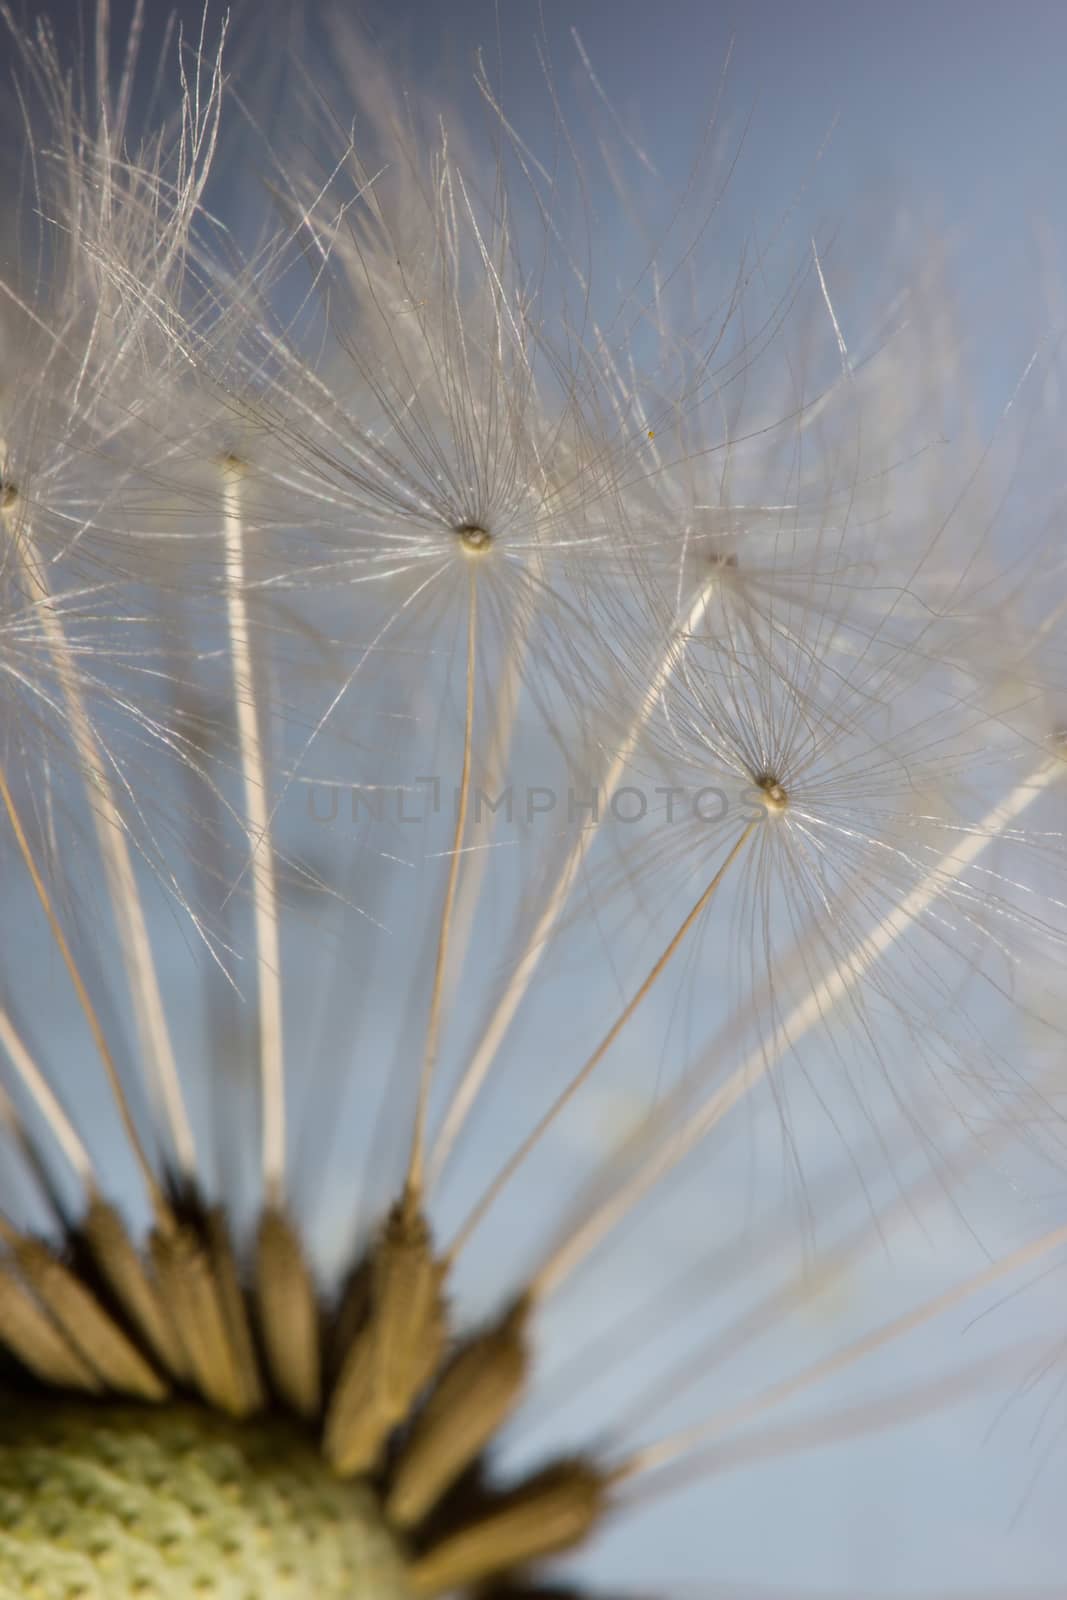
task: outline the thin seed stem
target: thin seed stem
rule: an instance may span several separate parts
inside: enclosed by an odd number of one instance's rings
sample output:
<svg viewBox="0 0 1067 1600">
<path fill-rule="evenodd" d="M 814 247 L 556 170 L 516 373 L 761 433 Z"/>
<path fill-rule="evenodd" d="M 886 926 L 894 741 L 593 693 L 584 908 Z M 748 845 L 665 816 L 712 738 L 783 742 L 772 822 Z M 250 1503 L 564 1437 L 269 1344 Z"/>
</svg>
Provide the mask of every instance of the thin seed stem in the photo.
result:
<svg viewBox="0 0 1067 1600">
<path fill-rule="evenodd" d="M 735 1357 L 742 1349 L 749 1353 L 756 1340 L 781 1327 L 784 1319 L 811 1289 L 810 1263 L 744 1308 L 668 1374 L 655 1379 L 615 1416 L 616 1433 L 634 1435 L 645 1429 L 661 1406 L 674 1402 L 694 1384 Z M 858 1225 L 821 1257 L 818 1264 L 818 1284 L 824 1289 L 841 1284 L 879 1239 L 883 1241 L 903 1213 L 917 1217 L 930 1197 L 943 1191 L 944 1173 L 934 1169 L 898 1192 L 889 1207 L 869 1210 Z M 968 1144 L 962 1163 L 953 1162 L 953 1174 L 961 1180 L 991 1158 L 1010 1136 L 1011 1128 L 1005 1121 L 996 1129 L 998 1137 Z"/>
<path fill-rule="evenodd" d="M 876 1431 L 893 1430 L 912 1419 L 922 1421 L 972 1395 L 988 1390 L 990 1382 L 1002 1377 L 1009 1365 L 1018 1374 L 1028 1352 L 1047 1355 L 1047 1342 L 1032 1341 L 1027 1345 L 939 1373 L 936 1378 L 921 1384 L 909 1383 L 873 1401 L 836 1409 L 809 1420 L 775 1424 L 745 1432 L 735 1439 L 712 1443 L 700 1453 L 637 1479 L 620 1479 L 628 1485 L 618 1500 L 619 1510 L 630 1510 L 676 1491 L 682 1484 L 747 1468 L 793 1454 L 860 1437 L 869 1439 Z"/>
<path fill-rule="evenodd" d="M 522 682 L 523 667 L 528 650 L 532 608 L 524 606 L 512 620 L 506 659 L 494 684 L 493 700 L 494 708 L 493 722 L 484 758 L 485 785 L 488 793 L 495 793 L 503 783 L 514 735 Z M 491 850 L 477 848 L 480 815 L 476 806 L 471 843 L 466 850 L 467 860 L 460 882 L 450 938 L 450 988 L 463 971 L 485 874 L 491 857 Z M 491 809 L 483 831 L 487 840 L 497 813 Z"/>
<path fill-rule="evenodd" d="M 636 991 L 591 1055 L 498 1173 L 460 1229 L 449 1249 L 446 1259 L 453 1263 L 506 1185 L 560 1113 L 588 1079 L 664 972 L 694 924 L 706 908 L 730 868 L 761 821 L 755 819 L 745 827 L 720 866 Z M 537 1294 L 541 1286 L 536 1276 L 531 1282 L 529 1293 Z"/>
<path fill-rule="evenodd" d="M 91 799 L 90 805 L 109 896 L 121 942 L 125 971 L 143 1056 L 153 1071 L 180 1172 L 191 1179 L 197 1166 L 195 1143 L 185 1103 L 144 911 L 124 825 L 115 796 L 115 790 L 90 721 L 68 641 L 27 520 L 23 516 L 13 539 L 67 707 L 69 728 Z"/>
<path fill-rule="evenodd" d="M 0 800 L 8 816 L 17 845 L 67 970 L 105 1071 L 131 1148 L 142 1173 L 150 1198 L 162 1224 L 169 1225 L 170 1213 L 136 1128 L 116 1066 L 102 1027 L 55 911 L 49 894 L 35 859 L 4 772 L 0 766 Z"/>
<path fill-rule="evenodd" d="M 279 922 L 266 773 L 253 668 L 250 625 L 246 598 L 241 465 L 228 459 L 222 467 L 225 486 L 224 501 L 225 565 L 231 659 L 243 785 L 252 852 L 253 909 L 257 963 L 259 1043 L 259 1069 L 262 1103 L 262 1175 L 269 1202 L 280 1206 L 284 1197 L 286 1158 L 286 1118 Z"/>
<path fill-rule="evenodd" d="M 696 1425 L 683 1428 L 633 1453 L 619 1472 L 628 1477 L 655 1471 L 697 1447 L 759 1416 L 826 1379 L 857 1364 L 862 1359 L 929 1322 L 1012 1273 L 1045 1256 L 1067 1240 L 1067 1224 L 1036 1238 L 908 1313 L 899 1316 L 844 1346 L 841 1350 L 806 1367 L 802 1371 L 763 1390 L 759 1394 Z"/>
<path fill-rule="evenodd" d="M 579 830 L 536 923 L 448 1107 L 448 1112 L 434 1143 L 429 1163 L 429 1183 L 432 1188 L 440 1179 L 473 1106 L 491 1070 L 498 1051 L 550 942 L 550 937 L 567 902 L 576 879 L 599 828 L 596 821 L 588 828 Z M 634 719 L 610 767 L 603 786 L 604 802 L 600 815 L 605 815 L 643 732 L 682 653 L 688 635 L 694 631 L 704 616 L 714 586 L 713 582 L 703 585 L 682 627 L 670 639 Z"/>
<path fill-rule="evenodd" d="M 87 1190 L 95 1191 L 96 1183 L 92 1162 L 86 1148 L 15 1026 L 6 1008 L 0 1007 L 0 1045 L 8 1056 L 15 1070 L 29 1091 L 71 1166 Z"/>
<path fill-rule="evenodd" d="M 575 1228 L 539 1270 L 536 1278 L 541 1292 L 547 1295 L 559 1287 L 595 1246 L 625 1218 L 639 1201 L 688 1154 L 811 1029 L 818 1024 L 914 924 L 951 882 L 977 861 L 992 842 L 1003 834 L 1066 768 L 1062 757 L 1046 758 L 947 853 L 901 902 L 798 1003 L 767 1044 L 755 1048 L 725 1083 L 712 1092 L 634 1175 Z"/>
<path fill-rule="evenodd" d="M 422 1188 L 425 1159 L 425 1132 L 430 1088 L 439 1050 L 446 976 L 448 968 L 449 948 L 469 801 L 475 697 L 477 629 L 477 581 L 475 565 L 472 561 L 469 570 L 466 687 L 463 756 L 456 819 L 441 919 L 422 1068 L 415 1114 L 407 1178 L 408 1188 L 414 1192 Z"/>
</svg>

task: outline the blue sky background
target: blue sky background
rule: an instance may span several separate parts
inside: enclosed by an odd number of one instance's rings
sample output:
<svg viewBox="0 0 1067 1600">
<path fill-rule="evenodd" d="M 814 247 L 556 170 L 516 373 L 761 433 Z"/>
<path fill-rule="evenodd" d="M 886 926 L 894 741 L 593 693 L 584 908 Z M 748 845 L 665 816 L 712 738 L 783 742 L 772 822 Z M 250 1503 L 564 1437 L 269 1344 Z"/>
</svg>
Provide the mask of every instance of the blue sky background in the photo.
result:
<svg viewBox="0 0 1067 1600">
<path fill-rule="evenodd" d="M 1011 389 L 1027 344 L 1064 314 L 1055 294 L 1067 259 L 1067 112 L 1064 108 L 1063 69 L 1067 54 L 1067 9 L 1055 3 L 899 3 L 762 0 L 730 5 L 673 0 L 656 7 L 634 0 L 568 4 L 563 0 L 543 4 L 399 5 L 381 8 L 380 38 L 407 37 L 432 78 L 455 73 L 478 44 L 490 51 L 499 37 L 508 105 L 525 110 L 543 106 L 543 90 L 530 47 L 542 17 L 558 80 L 565 90 L 579 78 L 568 30 L 576 27 L 624 125 L 652 148 L 665 175 L 680 183 L 715 95 L 726 54 L 733 45 L 723 109 L 731 127 L 747 125 L 744 152 L 745 191 L 735 199 L 767 228 L 805 188 L 795 219 L 799 246 L 821 221 L 831 224 L 871 204 L 907 210 L 952 240 L 967 318 L 990 389 Z"/>
</svg>

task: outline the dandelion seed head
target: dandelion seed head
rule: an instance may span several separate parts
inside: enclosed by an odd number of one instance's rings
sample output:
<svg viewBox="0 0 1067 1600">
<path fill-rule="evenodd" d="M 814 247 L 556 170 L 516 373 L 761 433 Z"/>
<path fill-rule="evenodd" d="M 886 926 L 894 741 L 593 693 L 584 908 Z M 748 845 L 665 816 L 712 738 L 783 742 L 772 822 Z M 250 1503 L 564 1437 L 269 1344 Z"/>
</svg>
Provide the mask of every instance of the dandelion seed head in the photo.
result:
<svg viewBox="0 0 1067 1600">
<path fill-rule="evenodd" d="M 73 133 L 55 207 L 71 261 L 34 304 L 21 372 L 47 354 L 47 394 L 14 459 L 23 536 L 5 560 L 0 670 L 72 759 L 0 764 L 0 838 L 17 930 L 0 968 L 0 1458 L 41 1563 L 32 1585 L 74 1555 L 106 1574 L 131 1507 L 145 1511 L 147 1557 L 133 1593 L 190 1563 L 194 1588 L 484 1598 L 552 1593 L 559 1564 L 660 1493 L 657 1472 L 716 1490 L 729 1465 L 857 1431 L 819 1388 L 902 1330 L 837 1339 L 861 1297 L 808 1314 L 826 1284 L 874 1260 L 902 1214 L 922 1213 L 933 1183 L 911 1182 L 925 1074 L 1032 1105 L 1027 1061 L 958 1050 L 984 1029 L 959 1001 L 984 976 L 1009 1015 L 1028 950 L 1066 947 L 1061 846 L 1020 820 L 1052 785 L 950 646 L 980 625 L 998 540 L 950 528 L 981 565 L 938 556 L 938 517 L 893 515 L 907 365 L 865 360 L 851 317 L 835 304 L 836 262 L 818 253 L 812 361 L 792 362 L 791 292 L 770 307 L 747 263 L 720 304 L 698 305 L 716 201 L 702 178 L 680 196 L 671 236 L 635 284 L 590 282 L 603 204 L 639 214 L 611 140 L 650 171 L 577 46 L 592 97 L 608 109 L 610 183 L 587 190 L 546 52 L 552 150 L 538 154 L 499 103 L 480 65 L 476 87 L 489 119 L 488 160 L 445 107 L 423 136 L 417 96 L 393 85 L 374 51 L 340 52 L 335 116 L 329 92 L 254 126 L 268 143 L 278 232 L 244 255 L 204 189 L 222 111 L 234 108 L 205 41 L 183 44 L 177 161 L 161 128 L 141 150 L 104 105 L 74 108 L 52 56 L 42 66 L 46 125 Z M 574 1160 L 574 1134 L 625 1088 L 627 1137 Z M 822 1394 L 810 1436 L 743 1431 L 785 1399 Z M 570 160 L 589 200 L 571 239 L 557 202 Z M 197 1525 L 177 1551 L 167 1518 L 191 1479 Z M 667 822 L 625 835 L 657 789 Z M 75 850 L 64 826 L 75 803 L 87 819 Z"/>
</svg>

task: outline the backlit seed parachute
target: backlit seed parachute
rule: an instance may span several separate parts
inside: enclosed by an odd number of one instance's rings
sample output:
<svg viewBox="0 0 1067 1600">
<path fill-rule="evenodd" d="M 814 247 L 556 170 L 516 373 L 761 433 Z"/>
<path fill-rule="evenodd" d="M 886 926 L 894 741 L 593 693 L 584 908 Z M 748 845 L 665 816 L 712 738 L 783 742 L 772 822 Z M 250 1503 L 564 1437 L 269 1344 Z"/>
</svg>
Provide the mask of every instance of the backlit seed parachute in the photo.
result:
<svg viewBox="0 0 1067 1600">
<path fill-rule="evenodd" d="M 137 807 L 149 808 L 148 750 L 158 760 L 180 742 L 169 725 L 168 656 L 162 592 L 191 577 L 160 543 L 167 508 L 159 477 L 180 443 L 174 420 L 178 371 L 164 323 L 181 302 L 187 249 L 218 131 L 219 58 L 187 50 L 185 64 L 195 86 L 174 118 L 137 137 L 130 108 L 139 94 L 138 43 L 145 20 L 140 6 L 133 10 L 121 73 L 110 83 L 108 9 L 99 11 L 90 60 L 71 72 L 46 18 L 30 36 L 4 6 L 0 19 L 10 49 L 5 67 L 16 79 L 4 104 L 5 139 L 0 184 L 13 221 L 0 279 L 0 573 L 9 693 L 4 697 L 5 735 L 19 746 L 18 768 L 45 810 L 45 771 L 63 769 L 58 731 L 65 724 L 69 766 L 80 776 L 110 829 L 138 835 L 132 849 L 154 852 L 148 829 L 137 825 Z M 58 737 L 31 759 L 35 716 L 47 704 Z"/>
<path fill-rule="evenodd" d="M 559 719 L 572 740 L 587 708 L 599 709 L 601 651 L 588 589 L 625 566 L 627 528 L 613 493 L 619 474 L 631 472 L 632 437 L 604 437 L 581 362 L 581 302 L 588 291 L 545 210 L 546 198 L 484 85 L 475 131 L 405 100 L 352 30 L 341 28 L 337 82 L 315 103 L 292 108 L 299 137 L 275 139 L 271 188 L 281 219 L 279 236 L 244 276 L 206 275 L 226 309 L 216 330 L 225 365 L 208 340 L 193 355 L 214 403 L 229 407 L 249 466 L 242 510 L 251 534 L 249 580 L 299 611 L 343 605 L 361 670 L 397 681 L 453 654 L 473 583 L 480 597 L 477 653 L 499 745 L 506 745 L 510 701 L 521 687 L 536 698 L 551 730 Z M 346 715 L 342 696 L 331 714 Z"/>
<path fill-rule="evenodd" d="M 138 138 L 130 123 L 132 102 L 139 93 L 138 44 L 144 23 L 143 7 L 134 7 L 122 73 L 113 87 L 108 80 L 109 23 L 103 11 L 93 41 L 93 61 L 69 73 L 55 35 L 45 19 L 32 38 L 22 32 L 7 6 L 1 20 L 11 47 L 11 72 L 21 70 L 18 95 L 4 103 L 7 135 L 2 183 L 17 217 L 17 247 L 6 253 L 0 289 L 0 470 L 9 517 L 24 525 L 59 584 L 68 572 L 124 580 L 151 572 L 151 541 L 130 512 L 139 488 L 166 457 L 168 441 L 156 436 L 156 421 L 172 392 L 176 361 L 165 323 L 182 302 L 190 237 L 217 139 L 221 84 L 218 54 L 212 59 L 205 34 L 197 52 L 182 45 L 195 88 L 176 116 Z"/>
<path fill-rule="evenodd" d="M 738 852 L 718 908 L 692 942 L 693 971 L 714 970 L 721 995 L 690 1104 L 693 1142 L 769 1072 L 787 1110 L 791 1056 L 799 1056 L 836 1122 L 838 1070 L 861 1108 L 882 1073 L 893 1103 L 943 1101 L 961 1114 L 984 1116 L 1007 1098 L 1043 1098 L 1010 1041 L 1024 1034 L 1027 1010 L 1012 1001 L 1018 976 L 1067 933 L 1058 797 L 1065 772 L 1053 663 L 1038 661 L 1038 641 L 1057 628 L 1062 603 L 1040 525 L 1028 529 L 1009 497 L 990 485 L 983 458 L 950 516 L 932 523 L 923 546 L 905 511 L 905 537 L 898 546 L 883 530 L 819 529 L 814 541 L 795 512 L 738 536 L 733 560 L 705 578 L 676 669 L 666 679 L 635 756 L 624 864 L 657 921 L 679 892 L 697 898 L 729 853 Z M 998 598 L 1006 613 L 1020 606 L 1044 617 L 1013 676 L 978 646 L 974 623 Z M 672 625 L 676 598 L 662 589 L 653 637 Z M 809 541 L 807 576 L 793 562 Z M 972 997 L 966 1008 L 952 1002 L 962 988 Z M 903 1049 L 913 1069 L 891 1064 Z"/>
</svg>

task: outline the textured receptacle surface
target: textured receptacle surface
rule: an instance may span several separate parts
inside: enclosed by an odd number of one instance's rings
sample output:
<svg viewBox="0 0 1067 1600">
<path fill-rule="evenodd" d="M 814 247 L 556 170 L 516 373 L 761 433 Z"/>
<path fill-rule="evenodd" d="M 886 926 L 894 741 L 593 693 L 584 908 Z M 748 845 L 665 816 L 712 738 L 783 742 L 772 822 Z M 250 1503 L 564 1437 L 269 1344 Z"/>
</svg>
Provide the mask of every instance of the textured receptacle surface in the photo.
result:
<svg viewBox="0 0 1067 1600">
<path fill-rule="evenodd" d="M 280 1422 L 232 1424 L 192 1407 L 144 1408 L 69 1406 L 43 1399 L 9 1399 L 0 1390 L 0 1600 L 245 1600 L 406 1600 L 400 1558 L 373 1496 L 360 1485 L 338 1483 L 299 1431 Z"/>
</svg>

